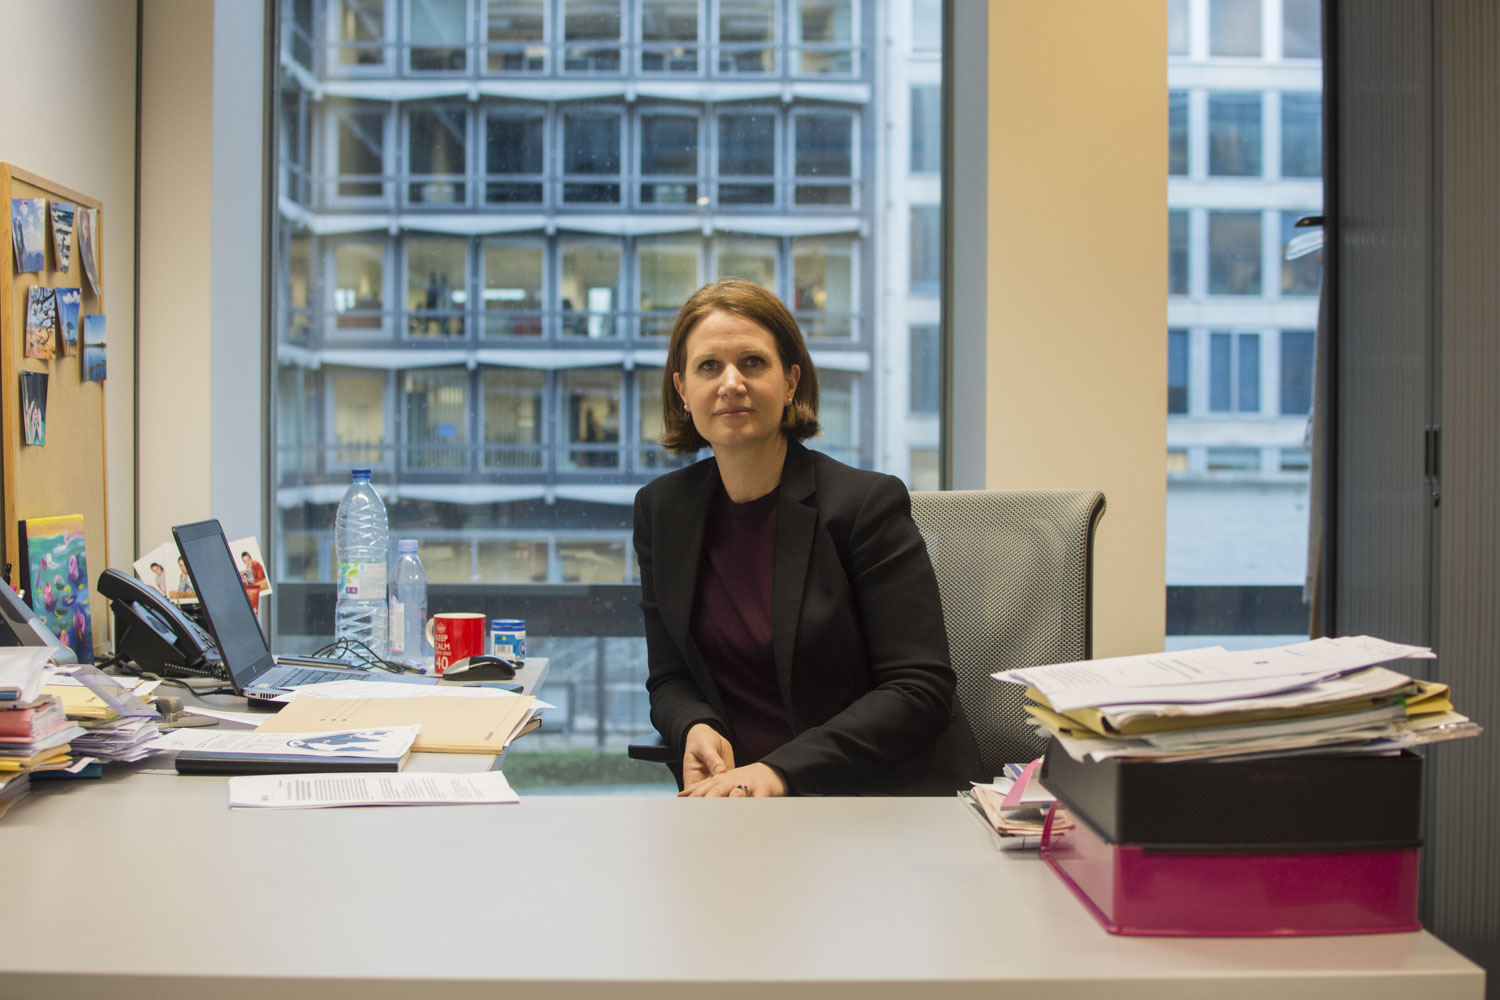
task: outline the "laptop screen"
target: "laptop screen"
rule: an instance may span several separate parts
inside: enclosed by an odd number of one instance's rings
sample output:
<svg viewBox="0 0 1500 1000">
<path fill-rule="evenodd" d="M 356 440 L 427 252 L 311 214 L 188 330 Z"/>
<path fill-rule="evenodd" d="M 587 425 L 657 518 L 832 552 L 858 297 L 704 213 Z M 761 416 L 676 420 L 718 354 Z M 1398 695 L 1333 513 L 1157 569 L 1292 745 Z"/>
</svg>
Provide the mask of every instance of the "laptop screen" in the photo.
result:
<svg viewBox="0 0 1500 1000">
<path fill-rule="evenodd" d="M 173 533 L 200 602 L 210 631 L 218 644 L 223 662 L 238 692 L 275 664 L 245 590 L 244 585 L 219 522 L 209 520 L 173 527 Z"/>
</svg>

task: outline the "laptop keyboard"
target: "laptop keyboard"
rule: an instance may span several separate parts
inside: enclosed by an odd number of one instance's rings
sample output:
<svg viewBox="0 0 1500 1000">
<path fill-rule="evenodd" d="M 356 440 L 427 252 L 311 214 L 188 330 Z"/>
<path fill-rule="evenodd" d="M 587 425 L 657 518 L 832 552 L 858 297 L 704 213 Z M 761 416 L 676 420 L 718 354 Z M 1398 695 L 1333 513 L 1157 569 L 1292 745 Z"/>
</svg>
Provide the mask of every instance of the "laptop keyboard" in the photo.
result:
<svg viewBox="0 0 1500 1000">
<path fill-rule="evenodd" d="M 355 680 L 364 679 L 365 675 L 359 670 L 337 670 L 321 668 L 298 667 L 290 669 L 288 673 L 276 680 L 276 687 L 291 687 L 303 684 L 349 679 Z"/>
</svg>

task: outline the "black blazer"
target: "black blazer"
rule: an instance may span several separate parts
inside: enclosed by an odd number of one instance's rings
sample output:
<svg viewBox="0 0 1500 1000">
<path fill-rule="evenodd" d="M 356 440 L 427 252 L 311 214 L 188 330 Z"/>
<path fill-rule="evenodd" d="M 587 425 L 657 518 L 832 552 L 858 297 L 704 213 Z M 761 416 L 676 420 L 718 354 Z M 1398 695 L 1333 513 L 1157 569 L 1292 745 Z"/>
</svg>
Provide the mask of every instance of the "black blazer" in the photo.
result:
<svg viewBox="0 0 1500 1000">
<path fill-rule="evenodd" d="M 762 759 L 782 772 L 792 792 L 800 794 L 951 794 L 972 779 L 983 779 L 977 746 L 957 701 L 937 584 L 924 543 L 910 515 L 910 499 L 902 482 L 887 475 L 855 469 L 790 442 L 780 485 L 772 606 L 774 654 L 779 685 L 794 738 Z M 712 495 L 721 480 L 712 458 L 655 479 L 636 494 L 634 540 L 640 567 L 652 722 L 679 753 L 689 727 L 707 721 L 736 744 L 712 675 L 690 633 L 702 538 Z"/>
</svg>

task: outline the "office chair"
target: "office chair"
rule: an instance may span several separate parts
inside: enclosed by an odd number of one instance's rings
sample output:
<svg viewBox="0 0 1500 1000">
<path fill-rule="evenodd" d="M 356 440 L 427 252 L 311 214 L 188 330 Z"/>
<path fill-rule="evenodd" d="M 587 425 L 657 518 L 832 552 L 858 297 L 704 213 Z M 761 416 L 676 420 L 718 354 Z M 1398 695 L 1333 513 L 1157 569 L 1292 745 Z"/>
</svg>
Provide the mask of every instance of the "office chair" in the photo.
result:
<svg viewBox="0 0 1500 1000">
<path fill-rule="evenodd" d="M 1102 492 L 1087 490 L 913 491 L 912 514 L 927 544 L 939 586 L 959 698 L 979 746 L 985 771 L 975 779 L 1002 774 L 1004 764 L 1030 761 L 1041 754 L 1043 741 L 1028 723 L 1020 686 L 1000 683 L 988 676 L 996 670 L 1089 658 L 1092 654 L 1092 561 L 1095 530 L 1106 506 Z M 681 788 L 681 752 L 659 741 L 632 745 L 626 750 L 631 758 L 667 764 Z"/>
</svg>

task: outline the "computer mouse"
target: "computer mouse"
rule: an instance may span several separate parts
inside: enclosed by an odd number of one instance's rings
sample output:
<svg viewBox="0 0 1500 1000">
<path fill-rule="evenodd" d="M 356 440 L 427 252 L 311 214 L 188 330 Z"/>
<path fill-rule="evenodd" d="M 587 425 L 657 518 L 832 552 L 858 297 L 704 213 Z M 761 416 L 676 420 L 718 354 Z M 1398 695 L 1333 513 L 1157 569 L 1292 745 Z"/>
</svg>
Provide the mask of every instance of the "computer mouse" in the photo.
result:
<svg viewBox="0 0 1500 1000">
<path fill-rule="evenodd" d="M 478 655 L 461 660 L 450 666 L 443 674 L 443 680 L 454 682 L 484 681 L 493 680 L 509 680 L 515 677 L 515 668 L 511 663 L 500 657 L 489 655 Z"/>
</svg>

